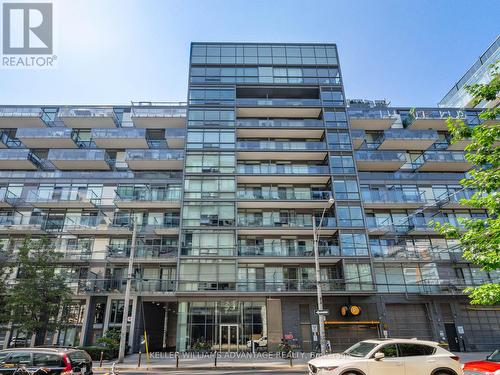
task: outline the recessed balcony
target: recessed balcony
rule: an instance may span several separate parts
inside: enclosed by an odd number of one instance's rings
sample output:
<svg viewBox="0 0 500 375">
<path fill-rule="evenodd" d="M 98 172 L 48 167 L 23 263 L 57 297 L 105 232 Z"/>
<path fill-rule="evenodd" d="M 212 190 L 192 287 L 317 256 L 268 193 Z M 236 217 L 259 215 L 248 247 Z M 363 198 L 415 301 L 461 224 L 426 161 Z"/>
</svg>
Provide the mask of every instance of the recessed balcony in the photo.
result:
<svg viewBox="0 0 500 375">
<path fill-rule="evenodd" d="M 448 131 L 447 122 L 448 118 L 467 120 L 464 112 L 460 110 L 452 109 L 425 109 L 423 110 L 416 110 L 409 114 L 408 121 L 409 122 L 408 127 L 412 129 L 430 129 L 442 131 Z"/>
<path fill-rule="evenodd" d="M 258 117 L 297 118 L 310 118 L 317 119 L 321 113 L 321 101 L 317 99 L 271 98 L 273 99 L 259 98 L 241 98 L 236 100 L 237 108 L 237 118 L 243 118 L 247 117 L 254 118 Z"/>
<path fill-rule="evenodd" d="M 327 147 L 324 142 L 306 141 L 238 141 L 237 146 L 238 151 L 237 156 L 238 160 L 266 160 L 270 159 L 275 160 L 316 160 L 321 161 L 325 159 L 327 155 Z M 291 150 L 293 154 L 288 153 Z"/>
<path fill-rule="evenodd" d="M 439 139 L 438 133 L 434 130 L 419 130 L 397 129 L 388 129 L 383 132 L 378 150 L 426 150 Z"/>
<path fill-rule="evenodd" d="M 356 151 L 355 153 L 356 163 L 359 171 L 397 171 L 405 164 L 406 160 L 405 153 L 403 152 L 389 151 Z"/>
<path fill-rule="evenodd" d="M 17 202 L 20 198 L 20 197 L 15 194 L 11 191 L 10 191 L 8 187 L 0 187 L 0 208 L 7 208 L 14 207 Z"/>
<path fill-rule="evenodd" d="M 26 201 L 34 207 L 41 208 L 93 208 L 100 204 L 101 198 L 93 190 L 79 191 L 77 187 L 73 189 L 66 189 L 61 191 L 47 190 L 29 191 Z"/>
<path fill-rule="evenodd" d="M 244 118 L 236 120 L 237 134 L 238 138 L 276 138 L 283 137 L 285 130 L 287 138 L 315 138 L 320 139 L 324 133 L 324 124 L 322 120 L 310 119 L 299 119 L 295 120 L 291 119 L 275 119 L 271 120 L 251 119 L 245 119 Z"/>
<path fill-rule="evenodd" d="M 32 153 L 30 149 L 2 149 L 0 152 L 0 170 L 36 170 L 38 165 L 41 161 L 36 155 Z"/>
<path fill-rule="evenodd" d="M 126 150 L 126 155 L 125 159 L 130 169 L 135 170 L 180 170 L 183 168 L 184 152 L 180 150 L 156 149 L 151 149 L 149 150 Z"/>
<path fill-rule="evenodd" d="M 186 124 L 186 105 L 181 103 L 178 103 L 170 105 L 162 106 L 140 105 L 135 105 L 132 107 L 131 118 L 136 128 L 162 129 L 165 128 L 185 128 Z"/>
<path fill-rule="evenodd" d="M 165 130 L 165 136 L 166 142 L 169 148 L 176 149 L 183 149 L 185 144 L 186 134 L 186 130 L 182 128 L 170 128 Z"/>
<path fill-rule="evenodd" d="M 365 138 L 366 134 L 365 130 L 361 129 L 352 129 L 351 132 L 351 136 L 354 149 L 359 149 L 364 142 L 365 142 Z"/>
<path fill-rule="evenodd" d="M 43 120 L 44 114 L 42 108 L 24 107 L 0 107 L 0 128 L 36 128 L 45 127 L 46 125 Z"/>
<path fill-rule="evenodd" d="M 148 148 L 148 144 L 146 140 L 146 129 L 126 128 L 116 128 L 114 129 L 92 129 L 91 134 L 92 139 L 97 147 L 110 149 L 117 148 Z"/>
<path fill-rule="evenodd" d="M 237 168 L 238 175 L 237 179 L 238 183 L 257 183 L 261 184 L 270 183 L 293 183 L 326 184 L 330 179 L 330 171 L 328 166 L 318 165 L 308 165 L 286 164 L 281 165 L 277 164 L 239 164 Z"/>
<path fill-rule="evenodd" d="M 349 121 L 351 129 L 355 129 L 374 130 L 372 131 L 389 129 L 394 123 L 398 118 L 394 110 L 380 109 L 359 109 L 350 107 L 352 108 L 348 108 L 348 113 Z"/>
<path fill-rule="evenodd" d="M 21 128 L 16 131 L 16 136 L 26 147 L 33 148 L 64 148 L 66 149 L 77 148 L 77 145 L 73 139 L 73 130 L 69 128 L 59 127 L 52 128 Z"/>
<path fill-rule="evenodd" d="M 61 170 L 110 170 L 110 159 L 105 150 L 95 149 L 78 149 L 74 150 L 62 149 L 51 149 L 48 154 L 48 160 L 57 168 Z"/>
<path fill-rule="evenodd" d="M 112 107 L 64 107 L 59 110 L 58 118 L 68 127 L 81 129 L 82 128 L 88 129 L 93 128 L 114 128 L 118 126 L 119 122 L 117 117 Z"/>
<path fill-rule="evenodd" d="M 421 163 L 417 171 L 433 171 L 441 172 L 439 171 L 448 172 L 465 172 L 471 169 L 472 165 L 466 160 L 464 152 L 456 151 L 426 151 L 422 156 Z"/>
</svg>

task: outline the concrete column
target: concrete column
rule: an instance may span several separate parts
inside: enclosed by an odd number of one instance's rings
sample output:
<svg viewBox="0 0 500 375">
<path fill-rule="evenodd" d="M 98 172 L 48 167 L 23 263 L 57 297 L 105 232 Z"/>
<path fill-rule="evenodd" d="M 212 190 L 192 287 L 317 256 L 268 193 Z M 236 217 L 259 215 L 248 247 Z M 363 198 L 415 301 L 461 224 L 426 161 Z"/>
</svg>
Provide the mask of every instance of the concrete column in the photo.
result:
<svg viewBox="0 0 500 375">
<path fill-rule="evenodd" d="M 111 303 L 113 299 L 112 296 L 107 296 L 106 306 L 106 310 L 105 315 L 103 326 L 103 336 L 107 330 L 108 330 L 111 312 Z"/>
<path fill-rule="evenodd" d="M 86 336 L 88 331 L 89 324 L 93 324 L 89 321 L 91 314 L 90 315 L 91 301 L 91 297 L 86 295 L 85 300 L 85 307 L 83 316 L 83 320 L 82 327 L 80 335 L 80 340 L 79 344 L 80 346 L 84 346 L 86 340 Z"/>
<path fill-rule="evenodd" d="M 283 337 L 283 328 L 282 315 L 281 300 L 276 298 L 268 298 L 266 302 L 267 306 L 267 312 L 266 310 L 267 320 L 268 348 L 268 350 L 272 351 L 276 351 Z"/>
<path fill-rule="evenodd" d="M 129 327 L 129 334 L 128 345 L 132 348 L 134 347 L 134 343 L 136 338 L 135 335 L 135 326 L 137 314 L 138 314 L 139 298 L 138 296 L 133 296 L 132 299 L 132 312 L 131 319 Z"/>
</svg>

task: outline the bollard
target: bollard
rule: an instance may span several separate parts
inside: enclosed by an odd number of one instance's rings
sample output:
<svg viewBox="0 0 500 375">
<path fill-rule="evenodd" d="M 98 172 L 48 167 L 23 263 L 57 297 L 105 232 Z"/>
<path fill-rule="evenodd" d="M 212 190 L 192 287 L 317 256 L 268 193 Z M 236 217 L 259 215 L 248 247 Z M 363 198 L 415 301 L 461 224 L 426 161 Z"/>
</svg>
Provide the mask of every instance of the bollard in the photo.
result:
<svg viewBox="0 0 500 375">
<path fill-rule="evenodd" d="M 290 351 L 288 352 L 289 360 L 290 367 L 293 367 L 293 356 L 292 351 Z"/>
<path fill-rule="evenodd" d="M 176 368 L 179 368 L 179 352 L 176 352 Z"/>
<path fill-rule="evenodd" d="M 103 358 L 104 353 L 102 350 L 100 353 L 100 360 L 99 367 L 102 368 Z"/>
<path fill-rule="evenodd" d="M 142 354 L 140 350 L 138 354 L 138 362 L 137 367 L 140 368 L 141 366 L 141 354 Z"/>
<path fill-rule="evenodd" d="M 217 351 L 215 351 L 214 363 L 214 367 L 217 367 Z"/>
</svg>

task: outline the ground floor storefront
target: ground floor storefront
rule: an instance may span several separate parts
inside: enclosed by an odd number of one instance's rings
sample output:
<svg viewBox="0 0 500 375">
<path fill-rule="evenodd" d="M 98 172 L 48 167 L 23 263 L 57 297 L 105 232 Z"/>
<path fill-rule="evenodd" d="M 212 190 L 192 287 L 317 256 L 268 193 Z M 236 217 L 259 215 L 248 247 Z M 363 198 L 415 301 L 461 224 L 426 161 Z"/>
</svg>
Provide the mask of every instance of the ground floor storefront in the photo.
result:
<svg viewBox="0 0 500 375">
<path fill-rule="evenodd" d="M 127 319 L 127 336 L 129 352 L 146 351 L 146 341 L 150 352 L 267 351 L 277 351 L 282 344 L 287 343 L 293 349 L 307 352 L 319 349 L 319 331 L 316 300 L 315 296 L 281 296 L 205 298 L 170 296 L 134 296 L 129 304 L 129 315 Z M 452 351 L 487 351 L 500 347 L 500 307 L 472 307 L 463 296 L 409 296 L 390 294 L 361 296 L 324 296 L 324 307 L 328 312 L 325 323 L 326 338 L 332 351 L 341 351 L 360 340 L 384 337 L 411 338 L 447 342 Z M 63 328 L 47 336 L 45 344 L 62 345 L 93 345 L 109 329 L 121 329 L 124 307 L 124 302 L 121 295 L 91 296 L 73 302 L 69 321 Z M 5 347 L 31 342 L 13 327 L 7 326 L 0 330 L 0 339 Z"/>
</svg>

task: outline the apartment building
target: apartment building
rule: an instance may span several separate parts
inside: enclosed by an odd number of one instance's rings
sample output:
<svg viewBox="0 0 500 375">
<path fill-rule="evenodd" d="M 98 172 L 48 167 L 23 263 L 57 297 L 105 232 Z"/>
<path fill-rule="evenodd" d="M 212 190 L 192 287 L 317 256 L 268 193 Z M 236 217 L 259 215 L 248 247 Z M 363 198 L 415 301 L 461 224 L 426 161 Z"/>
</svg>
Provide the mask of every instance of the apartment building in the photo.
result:
<svg viewBox="0 0 500 375">
<path fill-rule="evenodd" d="M 0 195 L 0 233 L 3 246 L 18 247 L 27 234 L 36 239 L 47 235 L 62 254 L 60 267 L 74 293 L 73 303 L 62 312 L 64 328 L 47 336 L 45 342 L 64 345 L 91 345 L 110 328 L 122 326 L 125 283 L 134 230 L 137 236 L 128 324 L 128 343 L 132 351 L 139 351 L 144 331 L 148 333 L 149 351 L 250 350 L 246 342 L 266 337 L 271 351 L 284 339 L 306 351 L 318 347 L 318 324 L 313 246 L 313 229 L 318 236 L 321 284 L 328 316 L 324 325 L 333 350 L 341 350 L 359 340 L 371 337 L 411 337 L 447 341 L 453 350 L 489 350 L 500 342 L 500 314 L 496 308 L 471 307 L 462 293 L 463 288 L 485 282 L 500 282 L 499 273 L 486 273 L 463 260 L 458 243 L 440 237 L 428 223 L 434 221 L 457 223 L 458 217 L 483 217 L 486 212 L 461 206 L 457 201 L 472 194 L 458 183 L 471 167 L 464 158 L 465 141 L 451 145 L 445 122 L 448 117 L 461 118 L 472 126 L 480 123 L 480 109 L 446 108 L 392 108 L 384 101 L 345 100 L 337 47 L 333 44 L 192 43 L 187 103 L 137 103 L 121 106 L 1 106 Z M 4 347 L 24 335 L 10 324 L 0 331 Z"/>
</svg>

